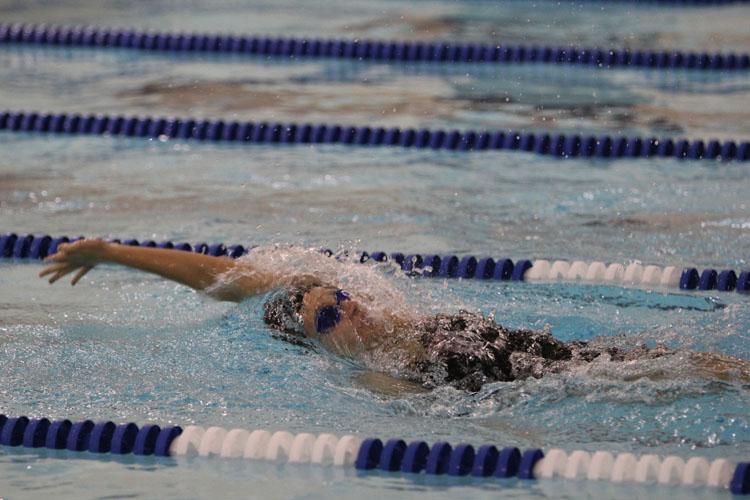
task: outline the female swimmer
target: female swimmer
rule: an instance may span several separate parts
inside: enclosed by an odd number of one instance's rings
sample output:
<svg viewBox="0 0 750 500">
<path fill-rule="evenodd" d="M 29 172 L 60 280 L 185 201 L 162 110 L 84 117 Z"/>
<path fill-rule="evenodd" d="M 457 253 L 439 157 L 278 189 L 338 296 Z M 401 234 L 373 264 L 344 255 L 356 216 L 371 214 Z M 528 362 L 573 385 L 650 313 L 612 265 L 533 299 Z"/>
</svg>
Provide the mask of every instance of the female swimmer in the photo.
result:
<svg viewBox="0 0 750 500">
<path fill-rule="evenodd" d="M 264 321 L 273 329 L 288 335 L 290 339 L 313 338 L 335 353 L 355 357 L 376 354 L 398 360 L 398 377 L 418 383 L 428 388 L 448 384 L 460 389 L 478 391 L 484 383 L 517 380 L 567 370 L 602 357 L 616 363 L 670 356 L 682 356 L 693 364 L 699 374 L 732 380 L 737 376 L 745 380 L 750 375 L 746 362 L 724 355 L 673 350 L 662 346 L 654 348 L 641 347 L 631 350 L 603 346 L 594 342 L 561 342 L 546 332 L 507 329 L 480 314 L 463 311 L 453 315 L 422 316 L 410 317 L 393 313 L 371 314 L 362 299 L 315 276 L 261 268 L 251 260 L 212 256 L 176 250 L 128 246 L 97 240 L 80 240 L 59 247 L 58 252 L 46 258 L 49 265 L 38 275 L 49 276 L 50 284 L 75 271 L 71 284 L 75 285 L 87 272 L 99 263 L 113 263 L 156 274 L 203 292 L 219 300 L 239 302 L 251 296 L 276 291 L 264 305 Z"/>
</svg>

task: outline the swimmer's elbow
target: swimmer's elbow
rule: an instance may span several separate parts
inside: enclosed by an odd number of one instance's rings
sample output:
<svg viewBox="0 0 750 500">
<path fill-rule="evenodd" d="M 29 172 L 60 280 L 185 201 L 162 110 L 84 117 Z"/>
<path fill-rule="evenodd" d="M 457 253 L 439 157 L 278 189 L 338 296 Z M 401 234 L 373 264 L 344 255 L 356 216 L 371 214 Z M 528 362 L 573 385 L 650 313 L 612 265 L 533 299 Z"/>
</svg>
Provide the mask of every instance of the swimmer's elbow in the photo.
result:
<svg viewBox="0 0 750 500">
<path fill-rule="evenodd" d="M 201 289 L 203 293 L 212 298 L 220 301 L 241 302 L 249 297 L 265 293 L 269 291 L 275 287 L 273 275 L 265 273 L 246 265 L 238 265 L 233 262 L 233 266 L 224 272 L 215 276 L 210 284 Z"/>
<path fill-rule="evenodd" d="M 251 296 L 257 294 L 256 290 L 249 290 L 243 287 L 228 283 L 218 283 L 201 290 L 202 293 L 211 298 L 218 301 L 222 301 L 239 303 Z"/>
<path fill-rule="evenodd" d="M 221 289 L 209 289 L 202 291 L 208 296 L 215 300 L 220 301 L 239 303 L 243 301 L 255 293 L 248 293 L 244 290 L 232 287 L 225 287 Z"/>
</svg>

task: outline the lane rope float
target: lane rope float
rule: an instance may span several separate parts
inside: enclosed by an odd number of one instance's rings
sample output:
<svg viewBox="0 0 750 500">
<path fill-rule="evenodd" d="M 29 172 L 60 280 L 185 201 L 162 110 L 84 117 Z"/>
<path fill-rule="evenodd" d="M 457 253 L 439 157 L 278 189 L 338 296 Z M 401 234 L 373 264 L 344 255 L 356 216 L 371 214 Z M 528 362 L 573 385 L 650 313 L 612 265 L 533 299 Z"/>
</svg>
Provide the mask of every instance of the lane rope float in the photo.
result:
<svg viewBox="0 0 750 500">
<path fill-rule="evenodd" d="M 522 451 L 516 447 L 498 447 L 493 444 L 479 446 L 463 443 L 454 446 L 446 442 L 437 442 L 431 445 L 424 441 L 407 442 L 398 438 L 385 440 L 347 435 L 340 438 L 330 433 L 315 434 L 265 430 L 227 429 L 220 427 L 143 425 L 86 420 L 75 422 L 66 419 L 53 421 L 47 418 L 9 417 L 0 414 L 0 445 L 10 447 L 43 448 L 100 454 L 170 457 L 190 456 L 272 461 L 279 463 L 308 464 L 354 468 L 360 471 L 377 470 L 398 473 L 505 478 L 517 477 L 522 480 L 555 478 L 580 480 L 722 488 L 736 495 L 750 494 L 750 462 L 734 463 L 721 457 L 712 461 L 699 456 L 684 458 L 676 456 L 659 457 L 653 454 L 638 456 L 631 453 L 613 454 L 607 451 L 590 452 L 578 450 L 569 453 L 555 447 L 544 451 L 536 447 Z"/>
<path fill-rule="evenodd" d="M 226 121 L 222 120 L 197 120 L 189 118 L 160 118 L 96 114 L 20 112 L 6 111 L 0 113 L 0 131 L 69 135 L 119 136 L 165 140 L 171 139 L 252 144 L 294 145 L 333 144 L 361 147 L 393 147 L 470 152 L 508 150 L 564 158 L 669 158 L 699 160 L 750 161 L 750 141 L 689 140 L 685 139 L 629 137 L 624 136 L 533 133 L 514 131 L 447 131 L 435 129 L 392 128 L 330 124 L 312 124 Z"/>
<path fill-rule="evenodd" d="M 173 53 L 224 53 L 287 58 L 331 58 L 378 62 L 423 62 L 447 64 L 456 63 L 483 63 L 487 64 L 528 63 L 558 64 L 612 68 L 634 67 L 658 69 L 745 70 L 750 69 L 750 56 L 746 54 L 699 53 L 661 50 L 631 51 L 627 49 L 612 49 L 568 47 L 550 47 L 507 44 L 492 44 L 441 42 L 348 40 L 274 36 L 240 36 L 229 34 L 176 33 L 90 26 L 76 26 L 16 23 L 2 23 L 0 27 L 0 43 L 28 44 L 42 46 L 88 47 L 143 50 Z"/>
<path fill-rule="evenodd" d="M 354 257 L 360 263 L 370 261 L 393 263 L 409 274 L 426 277 L 510 281 L 555 281 L 631 285 L 654 287 L 678 288 L 684 290 L 750 292 L 750 270 L 739 271 L 724 269 L 647 265 L 634 261 L 626 264 L 614 263 L 575 261 L 535 259 L 521 259 L 514 261 L 508 258 L 466 256 L 374 251 L 357 253 Z M 40 260 L 55 252 L 60 244 L 85 238 L 77 237 L 6 233 L 0 233 L 0 259 L 21 259 Z M 167 241 L 139 240 L 130 238 L 109 240 L 123 245 L 154 247 L 196 252 L 214 256 L 226 256 L 237 258 L 249 252 L 252 248 L 241 245 L 210 244 L 203 242 L 195 244 Z M 336 256 L 331 249 L 320 249 L 328 255 Z M 349 258 L 349 254 L 337 256 Z"/>
</svg>

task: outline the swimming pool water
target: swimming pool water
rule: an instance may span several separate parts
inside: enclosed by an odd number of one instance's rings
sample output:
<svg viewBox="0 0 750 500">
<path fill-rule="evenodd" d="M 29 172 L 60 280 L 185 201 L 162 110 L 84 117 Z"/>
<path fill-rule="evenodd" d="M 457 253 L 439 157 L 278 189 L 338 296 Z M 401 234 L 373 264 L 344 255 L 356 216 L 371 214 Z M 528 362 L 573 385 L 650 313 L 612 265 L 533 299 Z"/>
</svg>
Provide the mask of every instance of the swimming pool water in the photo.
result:
<svg viewBox="0 0 750 500">
<path fill-rule="evenodd" d="M 54 234 L 218 241 L 251 244 L 295 243 L 333 248 L 672 264 L 747 269 L 750 243 L 749 164 L 666 160 L 566 161 L 510 152 L 473 154 L 318 146 L 302 147 L 241 146 L 110 138 L 37 136 L 0 133 L 0 229 Z M 420 394 L 392 394 L 375 388 L 367 369 L 321 350 L 307 351 L 272 338 L 260 318 L 261 299 L 237 305 L 213 302 L 182 287 L 122 269 L 97 268 L 73 290 L 64 282 L 52 287 L 37 278 L 38 264 L 0 263 L 0 411 L 7 414 L 202 424 L 469 442 L 747 459 L 750 454 L 749 384 L 699 378 L 677 363 L 642 364 L 626 372 L 605 363 L 545 379 L 490 385 L 473 395 L 446 388 Z M 291 63 L 224 57 L 177 57 L 133 52 L 3 47 L 0 57 L 0 108 L 414 126 L 630 133 L 747 140 L 750 80 L 746 74 L 658 73 L 633 70 L 602 71 L 533 66 L 397 66 L 317 61 Z M 469 40 L 498 39 L 534 43 L 750 51 L 750 40 L 741 22 L 749 7 L 683 8 L 597 2 L 381 2 L 320 3 L 315 9 L 286 2 L 256 3 L 251 10 L 238 2 L 142 2 L 127 8 L 120 2 L 0 3 L 4 21 L 62 22 L 212 31 Z M 0 494 L 10 498 L 203 497 L 208 495 L 281 497 L 424 496 L 666 497 L 675 489 L 552 481 L 528 483 L 397 476 L 216 460 L 104 460 L 3 448 L 0 452 Z M 529 284 L 405 279 L 383 268 L 395 288 L 429 309 L 478 308 L 511 327 L 550 328 L 558 338 L 586 340 L 601 336 L 621 345 L 662 342 L 674 347 L 721 352 L 750 360 L 747 296 L 734 293 L 696 293 L 574 284 Z M 680 488 L 679 496 L 700 498 L 727 493 Z"/>
</svg>

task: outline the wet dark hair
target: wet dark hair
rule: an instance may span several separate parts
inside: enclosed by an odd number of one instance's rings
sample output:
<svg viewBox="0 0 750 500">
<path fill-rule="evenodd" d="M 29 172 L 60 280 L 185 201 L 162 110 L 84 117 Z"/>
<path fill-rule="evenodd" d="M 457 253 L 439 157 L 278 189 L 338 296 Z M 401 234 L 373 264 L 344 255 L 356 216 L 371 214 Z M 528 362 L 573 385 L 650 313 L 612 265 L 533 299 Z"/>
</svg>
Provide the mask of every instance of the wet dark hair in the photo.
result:
<svg viewBox="0 0 750 500">
<path fill-rule="evenodd" d="M 306 286 L 304 287 L 293 287 L 284 289 L 277 292 L 269 299 L 264 303 L 264 314 L 263 318 L 264 322 L 272 328 L 285 333 L 297 336 L 305 336 L 301 311 L 305 294 L 311 290 L 314 286 Z"/>
<path fill-rule="evenodd" d="M 418 369 L 420 373 L 414 378 L 425 386 L 430 388 L 445 384 L 449 384 L 456 388 L 476 392 L 486 383 L 503 381 L 507 382 L 532 376 L 541 376 L 542 371 L 555 371 L 555 363 L 569 360 L 572 355 L 571 348 L 546 332 L 509 329 L 497 324 L 493 318 L 485 317 L 481 314 L 462 310 L 455 314 L 441 314 L 425 319 L 419 326 L 421 342 L 427 353 L 427 359 Z"/>
</svg>

